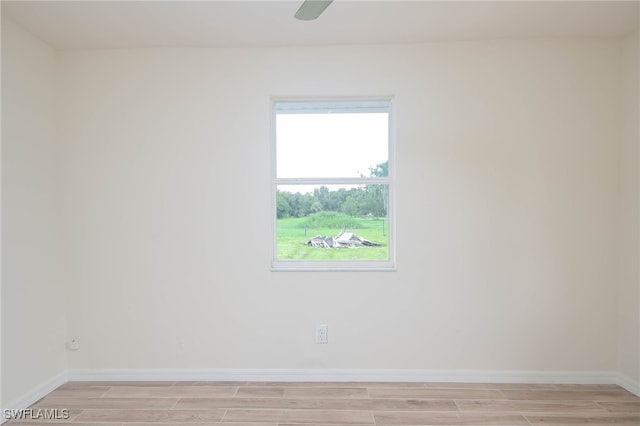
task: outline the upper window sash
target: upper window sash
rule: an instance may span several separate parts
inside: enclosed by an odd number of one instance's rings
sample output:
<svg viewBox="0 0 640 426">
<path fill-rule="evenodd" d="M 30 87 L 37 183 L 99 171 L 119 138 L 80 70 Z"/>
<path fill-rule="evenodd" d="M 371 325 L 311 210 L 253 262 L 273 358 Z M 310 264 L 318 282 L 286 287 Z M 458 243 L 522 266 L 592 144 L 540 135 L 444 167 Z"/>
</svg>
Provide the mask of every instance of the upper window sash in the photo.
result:
<svg viewBox="0 0 640 426">
<path fill-rule="evenodd" d="M 390 122 L 391 100 L 313 101 L 274 101 L 273 107 L 274 121 L 274 136 L 275 179 L 326 178 L 372 178 L 370 167 L 383 163 L 390 164 Z"/>
</svg>

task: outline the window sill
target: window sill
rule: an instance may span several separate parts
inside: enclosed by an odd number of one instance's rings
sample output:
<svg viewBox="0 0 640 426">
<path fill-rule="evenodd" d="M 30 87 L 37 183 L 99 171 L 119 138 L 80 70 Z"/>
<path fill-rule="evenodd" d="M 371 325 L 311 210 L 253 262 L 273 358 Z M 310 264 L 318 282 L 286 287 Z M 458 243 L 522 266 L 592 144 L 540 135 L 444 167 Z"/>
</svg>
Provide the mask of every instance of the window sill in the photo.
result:
<svg viewBox="0 0 640 426">
<path fill-rule="evenodd" d="M 290 261 L 276 261 L 272 263 L 271 272 L 362 272 L 395 272 L 397 269 L 394 262 L 342 262 L 338 263 L 332 262 L 328 262 Z"/>
</svg>

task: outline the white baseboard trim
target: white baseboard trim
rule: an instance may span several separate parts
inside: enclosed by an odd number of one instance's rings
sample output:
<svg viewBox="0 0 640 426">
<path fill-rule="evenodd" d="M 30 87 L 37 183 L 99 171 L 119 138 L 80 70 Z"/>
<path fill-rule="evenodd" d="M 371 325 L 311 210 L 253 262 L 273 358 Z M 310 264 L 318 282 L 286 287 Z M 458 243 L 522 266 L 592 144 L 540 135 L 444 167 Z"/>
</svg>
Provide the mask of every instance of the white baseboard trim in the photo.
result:
<svg viewBox="0 0 640 426">
<path fill-rule="evenodd" d="M 640 382 L 633 380 L 627 376 L 620 374 L 616 374 L 616 380 L 615 384 L 616 384 L 634 394 L 640 397 Z"/>
<path fill-rule="evenodd" d="M 480 383 L 543 383 L 566 384 L 618 384 L 623 387 L 636 385 L 633 381 L 625 380 L 615 372 L 589 371 L 524 371 L 480 370 L 414 370 L 392 369 L 73 369 L 68 371 L 69 381 L 271 381 L 294 382 L 317 381 L 350 382 L 435 382 Z"/>
<path fill-rule="evenodd" d="M 68 370 L 66 370 L 44 382 L 41 383 L 20 397 L 9 402 L 3 406 L 0 420 L 0 424 L 4 423 L 9 420 L 5 416 L 6 410 L 21 410 L 27 408 L 60 386 L 69 381 L 68 374 Z"/>
</svg>

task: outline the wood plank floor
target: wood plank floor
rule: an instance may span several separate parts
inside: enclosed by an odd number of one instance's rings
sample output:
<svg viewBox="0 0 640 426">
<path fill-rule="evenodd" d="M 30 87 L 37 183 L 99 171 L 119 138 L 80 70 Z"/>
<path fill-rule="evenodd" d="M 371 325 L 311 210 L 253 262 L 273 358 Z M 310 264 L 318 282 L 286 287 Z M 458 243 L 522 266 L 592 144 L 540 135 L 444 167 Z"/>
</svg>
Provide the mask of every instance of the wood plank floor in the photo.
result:
<svg viewBox="0 0 640 426">
<path fill-rule="evenodd" d="M 31 419 L 13 420 L 6 425 L 38 425 L 47 424 L 85 426 L 113 426 L 161 424 L 165 426 L 210 425 L 260 426 L 378 425 L 569 425 L 583 424 L 596 425 L 640 425 L 640 398 L 615 385 L 556 385 L 420 383 L 297 383 L 257 382 L 70 382 L 57 389 L 31 407 Z M 69 419 L 42 419 L 56 410 L 68 410 Z"/>
</svg>

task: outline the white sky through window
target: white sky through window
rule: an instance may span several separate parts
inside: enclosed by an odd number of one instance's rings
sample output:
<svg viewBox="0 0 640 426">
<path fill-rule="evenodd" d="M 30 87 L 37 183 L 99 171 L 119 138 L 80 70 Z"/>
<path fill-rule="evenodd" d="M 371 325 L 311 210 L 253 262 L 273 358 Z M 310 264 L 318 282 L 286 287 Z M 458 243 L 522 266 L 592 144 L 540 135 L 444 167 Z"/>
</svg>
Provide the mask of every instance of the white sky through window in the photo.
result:
<svg viewBox="0 0 640 426">
<path fill-rule="evenodd" d="M 388 113 L 325 113 L 323 114 L 276 114 L 276 130 L 277 150 L 276 157 L 278 178 L 325 178 L 370 176 L 369 168 L 388 160 Z M 300 192 L 307 192 L 301 186 Z"/>
</svg>

